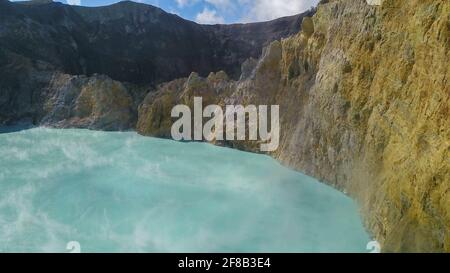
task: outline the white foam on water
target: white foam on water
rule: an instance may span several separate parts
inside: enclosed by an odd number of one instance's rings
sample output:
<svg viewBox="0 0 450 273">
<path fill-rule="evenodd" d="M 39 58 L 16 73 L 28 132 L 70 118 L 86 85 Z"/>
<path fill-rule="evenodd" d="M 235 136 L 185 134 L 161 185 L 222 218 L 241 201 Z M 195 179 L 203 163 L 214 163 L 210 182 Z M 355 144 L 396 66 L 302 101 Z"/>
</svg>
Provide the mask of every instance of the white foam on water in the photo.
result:
<svg viewBox="0 0 450 273">
<path fill-rule="evenodd" d="M 302 174 L 285 168 L 271 158 L 201 143 L 183 143 L 139 136 L 134 133 L 112 133 L 83 130 L 58 130 L 43 128 L 34 129 L 0 135 L 0 175 L 0 252 L 64 252 L 68 241 L 80 241 L 82 252 L 364 252 L 369 238 L 363 228 L 354 202 L 341 193 Z"/>
</svg>

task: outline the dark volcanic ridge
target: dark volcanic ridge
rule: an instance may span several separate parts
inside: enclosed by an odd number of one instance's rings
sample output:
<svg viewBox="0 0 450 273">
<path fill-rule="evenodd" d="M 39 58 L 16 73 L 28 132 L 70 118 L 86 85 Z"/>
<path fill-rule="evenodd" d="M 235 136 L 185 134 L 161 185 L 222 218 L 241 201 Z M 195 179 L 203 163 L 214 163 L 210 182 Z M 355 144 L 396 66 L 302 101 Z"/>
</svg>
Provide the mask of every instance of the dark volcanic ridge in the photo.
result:
<svg viewBox="0 0 450 273">
<path fill-rule="evenodd" d="M 194 71 L 204 76 L 213 71 L 223 70 L 233 77 L 240 76 L 240 65 L 249 57 L 258 58 L 262 49 L 271 41 L 290 36 L 299 32 L 302 18 L 313 15 L 313 11 L 268 22 L 245 24 L 221 25 L 202 25 L 189 21 L 150 5 L 126 1 L 108 6 L 94 8 L 68 5 L 49 1 L 33 1 L 21 3 L 14 3 L 3 0 L 0 5 L 0 66 L 4 66 L 13 59 L 20 59 L 43 64 L 50 70 L 55 70 L 74 75 L 91 75 L 95 73 L 107 75 L 115 80 L 143 84 L 155 84 L 187 76 Z"/>
</svg>

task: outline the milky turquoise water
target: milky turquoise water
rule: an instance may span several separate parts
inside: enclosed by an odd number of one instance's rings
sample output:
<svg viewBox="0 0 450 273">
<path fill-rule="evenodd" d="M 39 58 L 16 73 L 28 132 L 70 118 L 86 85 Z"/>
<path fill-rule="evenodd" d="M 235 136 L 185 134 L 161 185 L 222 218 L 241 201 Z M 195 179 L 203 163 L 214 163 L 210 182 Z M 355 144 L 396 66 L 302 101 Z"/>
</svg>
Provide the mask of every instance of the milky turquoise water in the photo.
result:
<svg viewBox="0 0 450 273">
<path fill-rule="evenodd" d="M 68 241 L 79 241 L 82 252 L 364 252 L 369 238 L 363 228 L 354 202 L 341 193 L 311 178 L 283 167 L 268 157 L 200 143 L 183 143 L 140 136 L 134 133 L 111 133 L 82 130 L 61 130 L 37 128 L 17 132 L 0 134 L 0 252 L 65 252 Z"/>
</svg>

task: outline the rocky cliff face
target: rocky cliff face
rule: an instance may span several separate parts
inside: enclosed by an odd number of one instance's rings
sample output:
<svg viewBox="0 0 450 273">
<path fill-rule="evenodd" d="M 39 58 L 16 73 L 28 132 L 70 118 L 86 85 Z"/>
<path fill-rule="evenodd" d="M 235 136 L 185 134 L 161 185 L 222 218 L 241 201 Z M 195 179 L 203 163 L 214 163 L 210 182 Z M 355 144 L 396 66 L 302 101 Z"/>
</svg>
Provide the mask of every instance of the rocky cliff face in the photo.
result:
<svg viewBox="0 0 450 273">
<path fill-rule="evenodd" d="M 26 118 L 39 122 L 42 117 L 41 111 L 43 104 L 42 90 L 48 89 L 54 74 L 83 75 L 90 77 L 96 74 L 105 75 L 114 80 L 148 87 L 166 81 L 188 76 L 194 70 L 205 76 L 211 71 L 225 70 L 228 74 L 238 78 L 240 72 L 240 66 L 247 58 L 259 56 L 263 47 L 274 40 L 289 36 L 299 31 L 301 19 L 306 15 L 311 15 L 313 10 L 304 14 L 261 23 L 228 25 L 201 25 L 191 22 L 152 6 L 130 2 L 122 2 L 109 6 L 97 8 L 90 8 L 66 5 L 50 1 L 34 1 L 15 3 L 4 0 L 0 0 L 0 124 L 11 122 Z M 134 123 L 130 123 L 128 127 L 134 127 Z"/>
<path fill-rule="evenodd" d="M 194 70 L 205 76 L 211 71 L 224 70 L 231 75 L 238 77 L 240 65 L 246 58 L 259 56 L 262 48 L 271 41 L 292 35 L 299 31 L 302 14 L 262 23 L 227 25 L 201 25 L 191 22 L 152 6 L 127 1 L 104 7 L 92 8 L 66 5 L 49 1 L 39 2 L 12 3 L 2 0 L 0 10 L 0 48 L 11 54 L 16 54 L 34 61 L 38 60 L 47 63 L 56 70 L 69 74 L 77 75 L 82 74 L 90 76 L 95 73 L 107 75 L 115 80 L 137 83 L 155 84 L 187 76 Z"/>
<path fill-rule="evenodd" d="M 243 75 L 239 81 L 229 80 L 223 72 L 201 79 L 195 73 L 187 79 L 182 79 L 160 86 L 157 92 L 149 94 L 140 108 L 137 130 L 144 135 L 168 136 L 171 127 L 170 110 L 177 103 L 189 104 L 193 96 L 204 96 L 218 104 L 279 104 L 281 113 L 281 148 L 271 155 L 285 164 L 314 176 L 346 192 L 358 200 L 368 229 L 382 243 L 384 251 L 424 252 L 450 251 L 450 121 L 449 56 L 450 42 L 449 27 L 450 5 L 449 1 L 413 0 L 409 1 L 387 0 L 380 6 L 370 6 L 363 0 L 322 1 L 314 18 L 304 18 L 302 33 L 269 46 L 259 61 L 250 60 L 243 65 Z M 255 150 L 254 143 L 226 143 L 241 149 Z"/>
<path fill-rule="evenodd" d="M 292 76 L 283 87 L 280 94 L 282 98 L 292 97 L 286 107 L 302 109 L 296 121 L 286 130 L 283 146 L 277 157 L 287 164 L 298 167 L 339 187 L 345 189 L 359 200 L 368 227 L 383 244 L 385 251 L 450 251 L 450 125 L 449 52 L 450 46 L 449 25 L 450 5 L 448 1 L 392 1 L 386 1 L 379 7 L 368 6 L 364 1 L 333 1 L 321 6 L 311 25 L 315 32 L 305 33 L 283 43 L 282 75 Z"/>
<path fill-rule="evenodd" d="M 45 89 L 42 95 L 45 99 L 40 124 L 56 127 L 65 128 L 70 127 L 109 130 L 127 130 L 131 124 L 136 122 L 135 108 L 133 97 L 122 83 L 112 80 L 105 76 L 94 75 L 93 77 L 77 76 L 72 76 L 64 74 L 53 74 L 49 87 Z"/>
</svg>

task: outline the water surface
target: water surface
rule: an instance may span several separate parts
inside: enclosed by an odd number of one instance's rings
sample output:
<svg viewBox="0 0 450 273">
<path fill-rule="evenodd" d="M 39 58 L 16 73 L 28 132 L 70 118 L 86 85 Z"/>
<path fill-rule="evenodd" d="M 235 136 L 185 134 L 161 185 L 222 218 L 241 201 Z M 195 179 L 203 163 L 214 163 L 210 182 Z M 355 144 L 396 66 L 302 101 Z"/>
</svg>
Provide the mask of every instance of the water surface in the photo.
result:
<svg viewBox="0 0 450 273">
<path fill-rule="evenodd" d="M 201 143 L 183 143 L 140 136 L 134 133 L 112 133 L 83 130 L 61 130 L 36 128 L 22 131 L 0 134 L 0 252 L 66 252 L 67 241 L 79 241 L 82 252 L 364 252 L 369 239 L 363 228 L 354 202 L 343 194 L 307 176 L 283 167 L 270 157 L 248 153 Z"/>
</svg>

